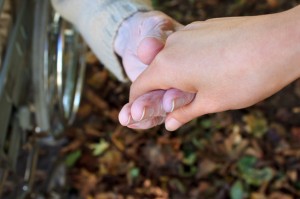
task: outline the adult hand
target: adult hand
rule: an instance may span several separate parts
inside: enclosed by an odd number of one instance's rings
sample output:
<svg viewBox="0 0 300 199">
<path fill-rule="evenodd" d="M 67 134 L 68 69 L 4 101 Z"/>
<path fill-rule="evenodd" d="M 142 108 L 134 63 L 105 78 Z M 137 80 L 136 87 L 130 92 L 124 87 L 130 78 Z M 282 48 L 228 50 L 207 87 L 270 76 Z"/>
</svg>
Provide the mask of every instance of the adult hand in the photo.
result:
<svg viewBox="0 0 300 199">
<path fill-rule="evenodd" d="M 157 11 L 151 11 L 149 12 L 139 12 L 130 17 L 124 21 L 121 25 L 119 29 L 115 40 L 114 47 L 116 52 L 122 59 L 124 69 L 131 81 L 134 81 L 145 69 L 151 62 L 157 54 L 164 46 L 167 37 L 175 31 L 183 27 L 183 26 L 176 21 L 170 17 L 161 12 Z"/>
<path fill-rule="evenodd" d="M 168 114 L 165 123 L 167 130 L 175 130 L 192 119 L 204 114 L 248 107 L 268 97 L 299 77 L 300 49 L 300 25 L 298 21 L 299 7 L 294 9 L 276 14 L 251 17 L 222 18 L 199 22 L 195 22 L 169 36 L 163 49 L 156 57 L 147 69 L 136 79 L 131 88 L 130 103 L 134 102 L 141 95 L 154 90 L 161 89 L 166 90 L 172 88 L 197 94 L 193 102 Z"/>
<path fill-rule="evenodd" d="M 182 25 L 163 13 L 156 11 L 152 11 L 150 12 L 140 12 L 135 14 L 131 17 L 124 21 L 119 29 L 115 42 L 115 50 L 122 58 L 124 68 L 129 78 L 134 81 L 146 68 L 163 47 L 168 36 L 183 27 Z M 129 103 L 120 111 L 119 118 L 121 124 L 130 128 L 147 129 L 162 123 L 165 119 L 166 113 L 185 105 L 191 102 L 194 96 L 193 94 L 187 93 L 174 89 L 167 91 L 155 91 L 142 96 L 134 103 Z"/>
</svg>

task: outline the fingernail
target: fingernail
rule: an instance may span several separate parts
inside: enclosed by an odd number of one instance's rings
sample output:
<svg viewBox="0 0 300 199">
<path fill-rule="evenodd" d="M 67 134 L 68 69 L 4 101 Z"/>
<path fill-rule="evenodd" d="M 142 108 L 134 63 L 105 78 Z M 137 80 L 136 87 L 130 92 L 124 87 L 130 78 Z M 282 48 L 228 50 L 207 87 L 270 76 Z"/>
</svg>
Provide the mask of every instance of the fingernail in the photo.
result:
<svg viewBox="0 0 300 199">
<path fill-rule="evenodd" d="M 178 99 L 173 99 L 172 102 L 172 104 L 170 112 L 172 112 L 176 109 L 184 105 L 185 105 L 185 99 L 181 98 L 176 98 Z"/>
<path fill-rule="evenodd" d="M 173 131 L 177 130 L 181 125 L 182 127 L 182 124 L 180 122 L 173 118 L 171 118 L 165 121 L 165 128 L 169 131 Z"/>
<path fill-rule="evenodd" d="M 129 114 L 127 122 L 125 126 L 128 126 L 130 124 L 131 120 L 131 116 Z"/>
<path fill-rule="evenodd" d="M 142 121 L 144 118 L 146 110 L 146 108 L 144 107 L 141 118 L 137 121 Z"/>
<path fill-rule="evenodd" d="M 170 112 L 173 112 L 175 108 L 175 100 L 173 98 L 172 103 L 172 104 Z"/>
<path fill-rule="evenodd" d="M 138 125 L 136 124 L 132 124 L 126 127 L 133 129 L 137 129 L 138 127 Z"/>
<path fill-rule="evenodd" d="M 140 120 L 137 121 L 142 121 L 143 119 L 147 119 L 153 116 L 154 112 L 154 109 L 153 108 L 145 107 L 144 107 L 142 115 L 140 119 Z"/>
</svg>

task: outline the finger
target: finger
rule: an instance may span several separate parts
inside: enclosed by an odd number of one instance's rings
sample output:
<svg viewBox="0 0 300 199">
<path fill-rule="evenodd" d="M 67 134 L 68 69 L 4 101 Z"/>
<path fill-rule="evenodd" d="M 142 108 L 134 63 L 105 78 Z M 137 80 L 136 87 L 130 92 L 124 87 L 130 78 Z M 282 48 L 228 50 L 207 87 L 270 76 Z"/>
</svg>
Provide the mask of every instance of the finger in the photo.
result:
<svg viewBox="0 0 300 199">
<path fill-rule="evenodd" d="M 195 118 L 202 115 L 207 114 L 205 107 L 205 103 L 201 102 L 201 100 L 198 94 L 197 94 L 194 100 L 189 104 L 176 110 L 168 115 L 165 122 L 165 126 L 168 131 L 174 131 L 186 123 Z"/>
<path fill-rule="evenodd" d="M 166 91 L 163 98 L 163 107 L 165 111 L 165 112 L 169 113 L 188 104 L 194 100 L 195 94 L 193 93 L 184 92 L 180 90 L 176 89 L 170 89 Z"/>
<path fill-rule="evenodd" d="M 145 37 L 141 42 L 138 47 L 137 52 L 138 57 L 142 63 L 149 65 L 153 60 L 157 54 L 161 51 L 164 46 L 164 41 L 161 40 L 156 38 L 150 37 Z"/>
<path fill-rule="evenodd" d="M 131 108 L 131 115 L 134 121 L 140 121 L 152 118 L 153 117 L 161 116 L 165 117 L 166 113 L 162 107 L 163 99 L 165 92 L 164 90 L 156 90 L 158 91 L 153 91 L 145 94 L 139 97 L 132 103 Z"/>
<path fill-rule="evenodd" d="M 154 117 L 150 119 L 145 120 L 128 125 L 129 128 L 136 129 L 148 129 L 161 124 L 165 121 L 165 117 L 157 116 L 159 117 Z"/>
<path fill-rule="evenodd" d="M 146 68 L 136 79 L 132 84 L 130 89 L 130 93 L 129 102 L 132 102 L 140 96 L 151 91 L 152 91 L 161 89 L 166 90 L 170 88 L 168 86 L 164 86 L 165 82 L 164 78 L 168 78 L 166 77 L 167 75 L 165 71 L 164 72 L 164 67 L 158 67 L 159 64 L 156 63 L 157 57 L 156 58 L 151 64 L 151 65 Z"/>
<path fill-rule="evenodd" d="M 137 122 L 132 119 L 130 111 L 131 109 L 131 104 L 127 103 L 122 109 L 119 114 L 119 120 L 121 124 L 121 125 L 126 126 L 133 129 L 148 129 L 161 124 L 164 122 L 165 118 L 165 116 L 160 116 L 147 119 Z"/>
<path fill-rule="evenodd" d="M 132 51 L 128 50 L 124 53 L 123 63 L 124 69 L 126 73 L 131 81 L 135 81 L 138 76 L 147 68 L 147 65 L 146 65 L 140 61 L 136 55 L 134 55 Z"/>
<path fill-rule="evenodd" d="M 120 112 L 118 117 L 119 119 L 120 124 L 124 126 L 127 126 L 133 122 L 133 120 L 131 116 L 131 105 L 130 103 L 126 103 L 128 104 L 124 105 Z"/>
<path fill-rule="evenodd" d="M 153 11 L 155 12 L 151 12 L 149 17 L 143 22 L 140 31 L 139 35 L 140 34 L 142 38 L 139 42 L 137 50 L 137 54 L 140 60 L 145 64 L 149 65 L 158 53 L 164 46 L 167 37 L 175 31 L 183 28 L 183 25 L 182 25 L 168 16 L 159 12 Z"/>
</svg>

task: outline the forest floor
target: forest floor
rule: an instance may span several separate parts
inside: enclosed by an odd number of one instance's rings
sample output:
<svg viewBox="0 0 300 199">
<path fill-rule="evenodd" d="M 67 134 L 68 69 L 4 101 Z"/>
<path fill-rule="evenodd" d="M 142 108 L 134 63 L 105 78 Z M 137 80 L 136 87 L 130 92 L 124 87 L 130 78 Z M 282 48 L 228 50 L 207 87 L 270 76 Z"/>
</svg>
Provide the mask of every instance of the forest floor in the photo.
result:
<svg viewBox="0 0 300 199">
<path fill-rule="evenodd" d="M 249 108 L 235 111 L 231 111 L 203 116 L 191 122 L 175 132 L 169 132 L 164 129 L 163 125 L 146 131 L 136 131 L 121 126 L 118 122 L 118 113 L 122 106 L 127 102 L 130 84 L 122 84 L 109 74 L 97 60 L 93 54 L 87 53 L 87 63 L 86 84 L 80 109 L 75 124 L 65 132 L 71 142 L 61 150 L 61 154 L 66 156 L 66 162 L 69 167 L 68 177 L 71 190 L 78 193 L 84 198 L 109 199 L 164 199 L 168 198 L 181 199 L 211 198 L 218 199 L 228 198 L 235 199 L 247 198 L 256 199 L 285 199 L 300 198 L 300 79 L 277 94 L 262 102 Z M 196 20 L 203 20 L 216 17 L 252 15 L 277 12 L 296 6 L 299 0 L 205 0 L 153 0 L 155 7 L 173 17 L 185 25 Z"/>
</svg>

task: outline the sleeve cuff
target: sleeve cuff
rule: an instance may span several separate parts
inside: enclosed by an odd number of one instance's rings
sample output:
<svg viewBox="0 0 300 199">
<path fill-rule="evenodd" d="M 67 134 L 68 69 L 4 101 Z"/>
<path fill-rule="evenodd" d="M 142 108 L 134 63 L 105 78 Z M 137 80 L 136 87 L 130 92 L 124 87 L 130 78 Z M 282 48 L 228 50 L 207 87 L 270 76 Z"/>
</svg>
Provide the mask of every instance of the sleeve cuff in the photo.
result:
<svg viewBox="0 0 300 199">
<path fill-rule="evenodd" d="M 117 55 L 115 54 L 113 44 L 119 28 L 122 22 L 127 18 L 139 11 L 147 11 L 152 10 L 150 1 L 134 0 L 130 0 L 126 1 L 122 0 L 112 0 L 108 1 L 104 1 L 108 3 L 100 3 L 99 7 L 95 6 L 89 13 L 85 15 L 81 12 L 81 17 L 77 23 L 76 22 L 77 27 L 92 50 L 109 71 L 113 73 L 120 81 L 126 81 L 126 77 L 124 74 L 122 66 L 119 61 Z"/>
</svg>

